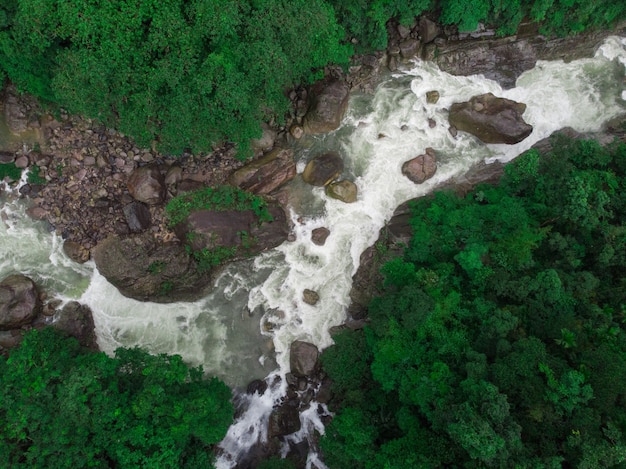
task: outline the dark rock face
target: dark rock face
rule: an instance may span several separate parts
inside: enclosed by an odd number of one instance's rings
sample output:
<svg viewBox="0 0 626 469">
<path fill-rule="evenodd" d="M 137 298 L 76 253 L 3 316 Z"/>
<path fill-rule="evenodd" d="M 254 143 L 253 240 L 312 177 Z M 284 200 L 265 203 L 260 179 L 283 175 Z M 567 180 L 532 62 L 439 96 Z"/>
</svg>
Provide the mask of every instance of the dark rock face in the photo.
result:
<svg viewBox="0 0 626 469">
<path fill-rule="evenodd" d="M 344 168 L 344 163 L 338 152 L 329 152 L 316 157 L 308 162 L 302 174 L 303 180 L 309 184 L 316 186 L 325 186 L 334 180 L 339 177 Z"/>
<path fill-rule="evenodd" d="M 269 439 L 279 436 L 284 436 L 300 430 L 301 426 L 298 409 L 288 404 L 275 408 L 269 418 L 268 435 Z"/>
<path fill-rule="evenodd" d="M 435 174 L 437 167 L 435 151 L 430 147 L 425 150 L 425 154 L 420 155 L 404 163 L 402 167 L 402 173 L 413 182 L 418 183 L 422 183 L 433 176 Z"/>
<path fill-rule="evenodd" d="M 435 61 L 442 70 L 455 75 L 465 75 L 482 74 L 486 77 L 498 82 L 504 89 L 512 88 L 520 74 L 536 65 L 537 60 L 562 60 L 566 62 L 585 57 L 593 57 L 597 48 L 608 35 L 619 33 L 615 31 L 602 31 L 565 38 L 550 39 L 537 35 L 529 37 L 510 37 L 494 39 L 483 39 L 456 41 L 451 41 L 444 44 L 431 44 L 426 48 L 424 59 Z"/>
<path fill-rule="evenodd" d="M 151 205 L 157 205 L 164 201 L 166 193 L 166 187 L 164 179 L 158 167 L 154 165 L 150 165 L 136 168 L 131 174 L 127 182 L 128 190 L 132 197 L 141 202 Z"/>
<path fill-rule="evenodd" d="M 343 81 L 336 80 L 328 83 L 323 81 L 315 84 L 310 91 L 311 103 L 303 121 L 303 127 L 305 132 L 309 134 L 316 134 L 329 132 L 338 128 L 347 108 L 349 95 L 349 86 Z"/>
<path fill-rule="evenodd" d="M 301 341 L 295 341 L 291 344 L 290 353 L 290 363 L 291 373 L 296 377 L 306 377 L 314 375 L 318 368 L 318 362 L 319 352 L 316 346 L 310 343 Z"/>
<path fill-rule="evenodd" d="M 295 177 L 296 173 L 296 166 L 293 157 L 293 149 L 286 149 L 276 148 L 263 157 L 241 168 L 233 173 L 229 179 L 231 184 L 249 192 L 260 195 L 265 195 L 285 184 Z"/>
<path fill-rule="evenodd" d="M 502 98 L 495 97 L 491 92 L 471 98 L 469 102 L 455 103 L 450 107 L 449 122 L 458 130 L 473 134 L 485 143 L 498 143 L 515 144 L 526 138 L 532 132 L 533 128 L 523 120 L 522 115 L 526 108 L 525 104 Z"/>
<path fill-rule="evenodd" d="M 131 232 L 136 233 L 143 231 L 149 228 L 152 222 L 149 208 L 143 203 L 135 201 L 123 207 L 123 211 L 129 228 Z"/>
<path fill-rule="evenodd" d="M 311 237 L 313 243 L 317 245 L 321 246 L 325 244 L 326 240 L 330 234 L 330 232 L 327 228 L 323 227 L 322 227 L 312 230 Z"/>
<path fill-rule="evenodd" d="M 15 329 L 32 322 L 41 310 L 41 304 L 37 287 L 31 279 L 25 276 L 17 274 L 6 277 L 0 284 L 0 330 L 6 330 Z"/>
<path fill-rule="evenodd" d="M 273 221 L 259 223 L 258 217 L 251 211 L 220 211 L 200 210 L 191 212 L 186 221 L 177 225 L 174 230 L 178 238 L 184 242 L 189 242 L 194 250 L 211 249 L 218 247 L 236 247 L 239 255 L 252 255 L 277 246 L 286 240 L 289 234 L 289 229 L 285 212 L 279 205 L 271 205 L 268 209 Z"/>
<path fill-rule="evenodd" d="M 423 43 L 426 44 L 432 42 L 440 33 L 440 29 L 438 25 L 433 21 L 424 16 L 422 16 L 419 21 L 419 35 Z"/>
<path fill-rule="evenodd" d="M 139 300 L 166 303 L 178 301 L 192 301 L 202 296 L 210 281 L 209 274 L 199 274 L 193 260 L 179 243 L 159 243 L 149 234 L 123 237 L 111 236 L 100 242 L 93 251 L 93 257 L 99 272 L 125 296 Z"/>
<path fill-rule="evenodd" d="M 64 306 L 62 310 L 58 312 L 57 317 L 54 323 L 54 327 L 77 339 L 81 345 L 90 349 L 94 350 L 98 349 L 94 327 L 92 312 L 88 306 L 73 301 Z"/>
</svg>

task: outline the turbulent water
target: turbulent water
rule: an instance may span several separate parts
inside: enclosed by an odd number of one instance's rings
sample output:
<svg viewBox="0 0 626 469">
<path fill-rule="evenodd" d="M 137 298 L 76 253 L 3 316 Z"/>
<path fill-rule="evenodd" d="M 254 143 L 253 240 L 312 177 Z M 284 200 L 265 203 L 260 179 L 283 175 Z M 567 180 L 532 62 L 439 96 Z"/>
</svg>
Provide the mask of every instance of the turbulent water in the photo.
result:
<svg viewBox="0 0 626 469">
<path fill-rule="evenodd" d="M 166 305 L 139 302 L 122 297 L 90 264 L 80 266 L 69 261 L 61 251 L 59 238 L 47 232 L 42 224 L 28 221 L 19 203 L 5 199 L 0 226 L 0 278 L 17 270 L 31 276 L 63 300 L 76 299 L 92 307 L 100 347 L 109 353 L 119 346 L 139 345 L 153 352 L 179 353 L 191 364 L 202 364 L 209 373 L 219 375 L 235 389 L 255 378 L 284 375 L 289 369 L 289 345 L 295 340 L 311 341 L 321 349 L 333 343 L 328 330 L 344 321 L 352 278 L 358 267 L 360 254 L 375 241 L 379 231 L 400 203 L 427 193 L 440 182 L 462 173 L 479 161 L 508 161 L 554 131 L 566 126 L 582 132 L 599 130 L 604 122 L 626 111 L 625 75 L 626 39 L 611 37 L 592 58 L 570 62 L 539 62 L 536 67 L 520 76 L 514 89 L 502 90 L 499 85 L 480 76 L 457 77 L 441 72 L 433 63 L 415 62 L 410 69 L 388 76 L 371 96 L 353 95 L 341 129 L 326 135 L 303 139 L 295 149 L 300 173 L 309 159 L 324 151 L 337 150 L 343 155 L 346 168 L 343 176 L 355 182 L 359 192 L 357 203 L 347 204 L 326 197 L 322 189 L 305 185 L 299 178 L 290 185 L 296 239 L 251 260 L 230 266 L 216 282 L 215 292 L 197 302 Z M 487 92 L 528 104 L 523 118 L 535 128 L 529 137 L 517 145 L 486 145 L 462 131 L 455 138 L 448 132 L 447 111 L 450 105 Z M 224 453 L 219 462 L 220 469 L 234 466 L 238 455 L 259 438 L 264 438 L 268 415 L 285 390 L 284 379 L 262 396 L 249 397 L 248 407 L 222 443 Z M 412 183 L 401 174 L 401 165 L 422 152 L 429 146 L 436 150 L 439 165 L 435 177 L 420 186 Z M 315 410 L 301 415 L 304 430 L 292 439 L 304 438 L 310 429 L 324 430 Z M 324 226 L 332 232 L 323 247 L 311 242 L 311 230 Z M 304 288 L 318 292 L 321 300 L 313 307 L 302 300 Z M 439 90 L 440 98 L 436 104 L 426 104 L 426 91 Z M 427 119 L 433 119 L 437 125 L 431 129 Z M 310 465 L 318 456 L 310 454 Z"/>
</svg>

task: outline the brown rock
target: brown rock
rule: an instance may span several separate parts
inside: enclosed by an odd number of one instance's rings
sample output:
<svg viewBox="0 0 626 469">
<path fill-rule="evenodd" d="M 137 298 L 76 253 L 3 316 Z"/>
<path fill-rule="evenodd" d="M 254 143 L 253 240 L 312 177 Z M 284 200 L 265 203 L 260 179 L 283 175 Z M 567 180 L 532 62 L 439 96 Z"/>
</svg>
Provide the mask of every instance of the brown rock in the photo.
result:
<svg viewBox="0 0 626 469">
<path fill-rule="evenodd" d="M 24 155 L 18 156 L 15 161 L 15 166 L 22 169 L 27 168 L 29 165 L 29 160 L 27 156 Z"/>
<path fill-rule="evenodd" d="M 260 138 L 251 140 L 251 147 L 255 155 L 259 155 L 265 152 L 270 150 L 273 146 L 276 139 L 276 131 L 270 127 L 267 123 L 261 123 L 262 134 Z"/>
<path fill-rule="evenodd" d="M 346 203 L 352 203 L 356 202 L 357 198 L 357 186 L 353 182 L 346 180 L 341 180 L 343 181 L 334 182 L 326 186 L 326 194 L 330 197 L 335 199 L 340 200 Z"/>
<path fill-rule="evenodd" d="M 347 108 L 349 95 L 349 86 L 343 81 L 336 80 L 329 82 L 319 82 L 312 86 L 309 96 L 311 97 L 311 103 L 308 111 L 304 117 L 303 124 L 304 131 L 309 134 L 316 134 L 329 132 L 338 128 Z"/>
<path fill-rule="evenodd" d="M 312 229 L 311 238 L 313 243 L 321 246 L 325 244 L 326 240 L 330 234 L 330 232 L 327 228 L 323 227 L 321 227 L 313 230 Z"/>
<path fill-rule="evenodd" d="M 433 91 L 428 91 L 426 94 L 426 99 L 428 104 L 436 104 L 438 101 L 440 97 L 440 93 L 435 90 L 431 90 Z"/>
<path fill-rule="evenodd" d="M 65 305 L 62 310 L 58 313 L 54 323 L 54 327 L 77 339 L 82 346 L 94 350 L 98 349 L 92 312 L 90 308 L 75 301 L 72 301 Z"/>
<path fill-rule="evenodd" d="M 303 292 L 303 301 L 308 304 L 310 305 L 314 305 L 318 303 L 319 299 L 319 295 L 318 293 L 314 291 L 309 289 L 305 289 Z"/>
<path fill-rule="evenodd" d="M 297 377 L 305 377 L 312 376 L 317 372 L 319 352 L 315 345 L 304 341 L 295 341 L 291 344 L 290 351 L 290 368 L 293 375 Z"/>
<path fill-rule="evenodd" d="M 65 253 L 69 258 L 78 263 L 84 263 L 89 260 L 90 256 L 89 250 L 85 249 L 82 245 L 76 242 L 72 241 L 66 240 L 63 245 L 63 249 Z"/>
<path fill-rule="evenodd" d="M 281 436 L 285 436 L 300 430 L 301 426 L 298 409 L 294 406 L 290 405 L 287 403 L 273 410 L 269 418 L 268 431 L 268 436 L 270 439 Z"/>
<path fill-rule="evenodd" d="M 419 35 L 421 40 L 425 44 L 432 42 L 440 33 L 440 28 L 436 23 L 424 16 L 422 16 L 419 21 Z"/>
<path fill-rule="evenodd" d="M 340 175 L 344 168 L 344 163 L 338 152 L 330 152 L 316 157 L 308 162 L 302 174 L 303 180 L 308 183 L 315 186 L 324 186 L 330 183 Z"/>
<path fill-rule="evenodd" d="M 16 329 L 33 321 L 39 313 L 41 309 L 41 304 L 38 290 L 34 282 L 29 278 L 19 274 L 6 277 L 0 284 L 0 330 L 5 330 Z"/>
<path fill-rule="evenodd" d="M 296 166 L 293 157 L 293 150 L 289 149 L 276 148 L 261 158 L 239 169 L 232 174 L 229 180 L 231 184 L 247 191 L 257 194 L 264 195 L 269 193 L 288 182 L 296 176 Z"/>
<path fill-rule="evenodd" d="M 427 148 L 424 154 L 418 156 L 404 163 L 402 169 L 402 173 L 415 183 L 422 183 L 433 176 L 435 174 L 437 167 L 435 153 L 432 148 Z"/>
<path fill-rule="evenodd" d="M 403 58 L 408 59 L 412 58 L 416 56 L 419 49 L 420 43 L 414 39 L 410 38 L 403 41 L 399 44 L 400 49 L 400 53 Z"/>
<path fill-rule="evenodd" d="M 304 134 L 304 129 L 299 125 L 295 124 L 290 127 L 289 131 L 292 136 L 297 140 L 301 138 Z"/>
<path fill-rule="evenodd" d="M 128 178 L 127 186 L 130 194 L 137 200 L 145 203 L 149 205 L 154 205 L 162 203 L 165 197 L 166 191 L 165 181 L 159 169 L 156 165 L 150 165 L 136 168 Z"/>
<path fill-rule="evenodd" d="M 524 121 L 522 115 L 526 108 L 525 104 L 503 98 L 499 98 L 490 93 L 472 97 L 469 102 L 455 103 L 450 108 L 449 123 L 457 129 L 473 134 L 485 143 L 496 143 L 515 144 L 526 138 L 532 132 L 533 127 Z"/>
</svg>

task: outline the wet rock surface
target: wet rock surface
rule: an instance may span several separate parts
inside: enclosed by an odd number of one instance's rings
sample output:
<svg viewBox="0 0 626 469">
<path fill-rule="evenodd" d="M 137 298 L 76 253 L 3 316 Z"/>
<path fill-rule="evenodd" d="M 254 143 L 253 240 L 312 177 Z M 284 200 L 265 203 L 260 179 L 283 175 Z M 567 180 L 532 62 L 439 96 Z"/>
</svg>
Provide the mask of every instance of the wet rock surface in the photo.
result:
<svg viewBox="0 0 626 469">
<path fill-rule="evenodd" d="M 526 108 L 525 104 L 516 102 L 505 98 L 496 97 L 491 93 L 481 95 L 472 97 L 469 102 L 455 103 L 450 107 L 449 120 L 450 124 L 458 130 L 470 133 L 486 143 L 496 143 L 515 144 L 529 136 L 534 128 L 525 122 L 522 116 Z"/>
<path fill-rule="evenodd" d="M 6 330 L 15 329 L 28 324 L 34 320 L 41 310 L 41 303 L 37 287 L 33 281 L 28 277 L 19 274 L 7 277 L 0 282 L 0 330 Z"/>
<path fill-rule="evenodd" d="M 339 80 L 332 80 L 328 81 L 322 81 L 314 84 L 310 93 L 311 98 L 308 112 L 304 115 L 303 126 L 305 133 L 312 134 L 326 133 L 334 130 L 338 128 L 347 108 L 350 89 L 348 85 L 343 81 Z"/>
<path fill-rule="evenodd" d="M 261 158 L 248 164 L 237 170 L 230 176 L 229 181 L 232 185 L 236 186 L 244 190 L 260 195 L 264 195 L 268 194 L 287 183 L 296 176 L 296 167 L 294 159 L 294 153 L 292 149 L 276 148 Z"/>
<path fill-rule="evenodd" d="M 303 180 L 307 183 L 316 186 L 324 186 L 328 184 L 339 177 L 344 168 L 344 163 L 339 153 L 335 152 L 328 152 L 314 158 L 308 162 L 302 174 Z"/>
<path fill-rule="evenodd" d="M 404 163 L 402 167 L 402 172 L 408 179 L 417 184 L 420 184 L 434 176 L 437 170 L 436 153 L 431 147 L 425 149 L 425 153 L 414 158 Z"/>
<path fill-rule="evenodd" d="M 210 277 L 207 273 L 199 273 L 190 255 L 181 244 L 174 242 L 159 242 L 149 233 L 123 237 L 113 235 L 100 242 L 93 251 L 93 258 L 100 273 L 125 296 L 142 301 L 151 301 L 159 303 L 167 303 L 179 301 L 192 301 L 201 297 L 209 285 Z"/>
</svg>

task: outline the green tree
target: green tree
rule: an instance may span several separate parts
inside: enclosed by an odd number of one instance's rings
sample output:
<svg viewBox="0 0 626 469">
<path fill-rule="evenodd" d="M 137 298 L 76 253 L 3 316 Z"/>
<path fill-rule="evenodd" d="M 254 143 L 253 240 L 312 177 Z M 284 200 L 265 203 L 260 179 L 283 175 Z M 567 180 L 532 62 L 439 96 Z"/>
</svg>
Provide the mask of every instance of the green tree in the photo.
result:
<svg viewBox="0 0 626 469">
<path fill-rule="evenodd" d="M 0 358 L 0 374 L 2 381 L 0 392 L 0 433 L 3 441 L 5 462 L 12 467 L 117 467 L 128 468 L 151 467 L 196 467 L 191 462 L 206 461 L 205 467 L 210 467 L 212 446 L 221 440 L 233 418 L 230 389 L 216 378 L 204 379 L 201 368 L 188 368 L 179 356 L 151 355 L 138 349 L 118 349 L 114 358 L 101 353 L 83 352 L 74 339 L 63 337 L 50 328 L 41 331 L 34 330 L 25 335 L 23 343 L 6 359 Z"/>
</svg>

